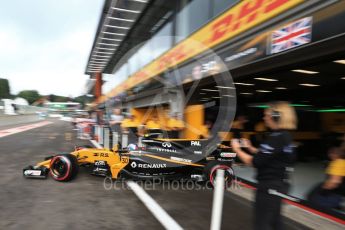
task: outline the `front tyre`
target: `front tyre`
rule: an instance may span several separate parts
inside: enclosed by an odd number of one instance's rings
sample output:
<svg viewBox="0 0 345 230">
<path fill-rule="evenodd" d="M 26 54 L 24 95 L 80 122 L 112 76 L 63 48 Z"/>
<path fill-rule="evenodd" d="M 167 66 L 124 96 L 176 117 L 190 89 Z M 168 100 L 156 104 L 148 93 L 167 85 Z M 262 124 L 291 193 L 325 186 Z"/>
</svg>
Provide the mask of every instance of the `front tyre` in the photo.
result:
<svg viewBox="0 0 345 230">
<path fill-rule="evenodd" d="M 69 181 L 75 178 L 78 172 L 79 168 L 78 162 L 76 157 L 73 155 L 68 154 L 64 155 L 58 155 L 53 157 L 50 163 L 50 174 L 54 180 L 58 181 L 62 181 L 64 182 Z"/>
<path fill-rule="evenodd" d="M 235 177 L 234 171 L 231 166 L 217 161 L 212 161 L 207 164 L 205 168 L 205 173 L 208 179 L 212 186 L 213 187 L 215 187 L 215 182 L 216 178 L 217 170 L 224 170 L 224 184 L 225 188 L 230 188 L 233 181 Z"/>
</svg>

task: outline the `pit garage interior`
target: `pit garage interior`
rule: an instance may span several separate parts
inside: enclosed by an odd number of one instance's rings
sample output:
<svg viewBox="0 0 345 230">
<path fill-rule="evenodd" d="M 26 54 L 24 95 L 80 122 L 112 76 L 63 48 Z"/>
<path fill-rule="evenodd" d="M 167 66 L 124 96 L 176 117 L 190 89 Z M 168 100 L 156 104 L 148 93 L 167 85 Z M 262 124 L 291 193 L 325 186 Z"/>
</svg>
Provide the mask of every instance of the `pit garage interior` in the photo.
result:
<svg viewBox="0 0 345 230">
<path fill-rule="evenodd" d="M 126 112 L 157 107 L 170 110 L 170 113 L 186 113 L 186 109 L 180 106 L 185 103 L 187 107 L 196 106 L 201 109 L 192 115 L 202 117 L 202 124 L 213 123 L 218 114 L 220 101 L 225 98 L 237 101 L 237 113 L 246 115 L 248 120 L 244 132 L 245 136 L 256 142 L 261 131 L 255 127 L 262 120 L 263 110 L 269 102 L 278 100 L 289 101 L 296 109 L 299 119 L 298 129 L 293 134 L 297 149 L 298 159 L 292 180 L 291 196 L 304 199 L 312 187 L 324 180 L 328 149 L 343 138 L 345 127 L 345 97 L 344 93 L 345 79 L 345 25 L 339 22 L 344 20 L 344 1 L 309 1 L 294 9 L 289 16 L 282 14 L 273 20 L 239 36 L 224 42 L 214 48 L 215 55 L 201 54 L 165 70 L 145 81 L 122 90 L 112 89 L 106 81 L 103 88 L 110 92 L 94 102 L 96 107 L 108 113 L 115 107 L 121 105 Z M 157 31 L 161 31 L 175 16 L 171 11 L 179 7 L 171 1 L 150 1 L 139 17 L 140 22 L 132 27 L 125 40 L 110 59 L 101 69 L 103 74 L 109 74 L 113 77 L 121 68 L 142 47 L 132 48 L 148 39 Z M 309 42 L 275 53 L 269 50 L 271 32 L 300 19 L 311 19 L 312 27 L 309 32 Z M 255 183 L 255 174 L 252 168 L 238 166 L 236 170 L 239 177 L 251 183 Z M 233 81 L 230 85 L 221 85 L 216 79 L 226 71 Z M 88 65 L 86 72 L 91 75 L 90 81 L 95 82 L 99 69 L 95 70 Z M 231 131 L 221 135 L 225 144 L 231 140 Z M 181 101 L 180 94 L 188 95 L 192 92 L 188 101 Z M 92 93 L 96 85 L 89 84 L 88 91 Z M 182 138 L 196 138 L 192 135 L 188 136 L 183 133 Z M 176 72 L 181 77 L 176 83 Z M 184 122 L 196 122 L 192 118 Z M 230 129 L 231 120 L 225 129 Z M 127 76 L 119 76 L 125 81 Z M 105 7 L 111 7 L 109 1 Z M 132 51 L 128 54 L 124 55 L 128 50 Z M 223 64 L 219 64 L 219 56 Z M 194 84 L 197 78 L 199 83 Z M 105 22 L 101 20 L 100 25 Z"/>
</svg>

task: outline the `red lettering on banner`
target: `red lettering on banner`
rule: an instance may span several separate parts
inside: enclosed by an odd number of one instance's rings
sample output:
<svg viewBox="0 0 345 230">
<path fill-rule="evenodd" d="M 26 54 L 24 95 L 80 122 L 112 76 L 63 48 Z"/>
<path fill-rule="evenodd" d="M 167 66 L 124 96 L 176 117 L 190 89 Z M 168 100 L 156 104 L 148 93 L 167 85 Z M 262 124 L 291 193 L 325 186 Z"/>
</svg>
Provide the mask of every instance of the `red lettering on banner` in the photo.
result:
<svg viewBox="0 0 345 230">
<path fill-rule="evenodd" d="M 176 49 L 174 51 L 172 57 L 173 58 L 172 61 L 177 61 L 181 60 L 186 56 L 186 52 L 184 52 L 185 48 L 185 47 L 183 44 L 181 45 Z"/>
<path fill-rule="evenodd" d="M 258 15 L 268 13 L 280 7 L 288 2 L 290 0 L 254 0 L 252 1 L 248 1 L 241 5 L 238 10 L 231 13 L 213 24 L 211 28 L 212 34 L 210 39 L 208 42 L 212 43 L 222 38 L 226 33 L 235 31 L 239 29 L 243 25 L 248 24 L 258 19 Z M 266 8 L 263 11 L 261 10 L 264 6 Z M 265 6 L 267 1 L 269 3 Z M 233 20 L 236 19 L 236 21 Z"/>
<path fill-rule="evenodd" d="M 164 69 L 166 64 L 167 62 L 168 64 L 168 55 L 165 55 L 158 60 L 158 70 Z"/>
<path fill-rule="evenodd" d="M 211 43 L 219 39 L 224 36 L 232 22 L 233 16 L 231 13 L 230 15 L 228 15 L 224 18 L 219 21 L 212 26 L 213 35 L 211 38 L 210 43 Z"/>
<path fill-rule="evenodd" d="M 279 7 L 287 3 L 290 0 L 274 0 L 274 1 L 267 5 L 266 9 L 265 9 L 264 13 L 267 13 L 273 10 L 274 10 Z"/>
<path fill-rule="evenodd" d="M 161 70 L 165 68 L 170 64 L 178 61 L 183 59 L 186 55 L 186 52 L 184 52 L 184 45 L 181 45 L 177 47 L 169 53 L 168 53 L 159 59 L 158 68 L 158 70 Z"/>
<path fill-rule="evenodd" d="M 250 22 L 256 19 L 258 12 L 258 11 L 262 6 L 264 2 L 264 0 L 257 0 L 253 3 L 254 2 L 247 2 L 246 5 L 245 3 L 241 9 L 237 22 L 237 23 L 241 23 L 241 20 L 246 17 L 247 17 L 247 21 L 246 19 L 245 24 Z"/>
</svg>

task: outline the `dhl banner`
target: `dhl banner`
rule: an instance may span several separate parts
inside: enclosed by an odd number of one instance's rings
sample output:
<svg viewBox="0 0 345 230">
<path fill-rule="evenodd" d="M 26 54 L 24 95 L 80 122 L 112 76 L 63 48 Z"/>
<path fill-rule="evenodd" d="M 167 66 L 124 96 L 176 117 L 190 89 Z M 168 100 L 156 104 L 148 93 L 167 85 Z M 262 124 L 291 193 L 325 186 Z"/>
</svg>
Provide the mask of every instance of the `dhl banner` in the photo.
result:
<svg viewBox="0 0 345 230">
<path fill-rule="evenodd" d="M 124 82 L 115 88 L 109 93 L 105 97 L 101 97 L 98 101 L 98 103 L 102 103 L 108 98 L 113 97 L 120 93 L 133 87 L 165 71 L 166 70 L 210 49 L 221 43 L 230 39 L 248 30 L 301 3 L 305 0 L 243 0 L 200 29 L 155 60 L 131 76 Z"/>
</svg>

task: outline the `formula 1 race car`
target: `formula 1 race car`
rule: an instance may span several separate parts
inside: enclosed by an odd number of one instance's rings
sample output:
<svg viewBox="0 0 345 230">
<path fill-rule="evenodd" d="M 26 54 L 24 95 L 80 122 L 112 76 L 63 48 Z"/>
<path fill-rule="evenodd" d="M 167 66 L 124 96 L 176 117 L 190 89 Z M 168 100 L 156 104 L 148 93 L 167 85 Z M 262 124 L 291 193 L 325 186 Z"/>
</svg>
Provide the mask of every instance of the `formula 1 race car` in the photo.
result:
<svg viewBox="0 0 345 230">
<path fill-rule="evenodd" d="M 148 139 L 143 141 L 142 148 L 132 144 L 124 149 L 118 149 L 116 145 L 113 150 L 84 147 L 76 147 L 74 151 L 68 154 L 60 154 L 48 157 L 34 166 L 29 166 L 23 169 L 23 175 L 27 178 L 47 178 L 49 173 L 55 181 L 71 181 L 77 174 L 80 166 L 88 166 L 91 170 L 91 174 L 102 176 L 109 176 L 114 179 L 122 178 L 141 179 L 150 179 L 159 178 L 172 179 L 191 178 L 200 181 L 209 181 L 213 184 L 216 174 L 217 169 L 221 169 L 225 171 L 225 183 L 230 185 L 234 177 L 234 172 L 231 166 L 236 155 L 235 153 L 231 152 L 229 147 L 219 145 L 216 149 L 206 156 L 203 155 L 205 147 L 205 140 L 174 140 Z"/>
</svg>

